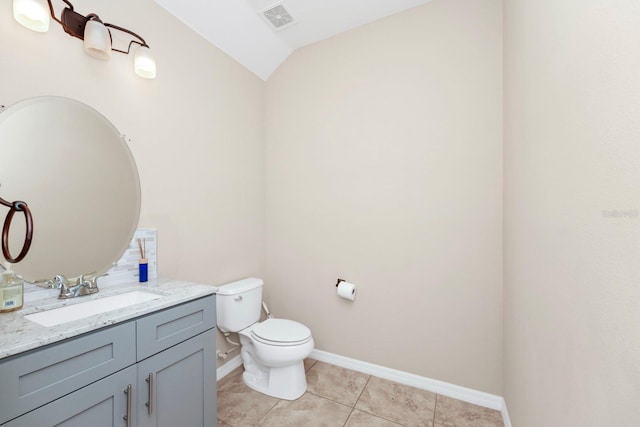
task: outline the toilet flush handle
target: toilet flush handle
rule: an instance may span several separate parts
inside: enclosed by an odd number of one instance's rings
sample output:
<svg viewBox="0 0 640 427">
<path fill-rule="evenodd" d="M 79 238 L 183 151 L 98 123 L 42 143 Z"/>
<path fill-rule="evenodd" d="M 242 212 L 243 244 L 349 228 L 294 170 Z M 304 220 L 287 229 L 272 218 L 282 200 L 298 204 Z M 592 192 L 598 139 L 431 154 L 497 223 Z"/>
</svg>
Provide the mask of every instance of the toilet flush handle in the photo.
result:
<svg viewBox="0 0 640 427">
<path fill-rule="evenodd" d="M 237 296 L 234 300 L 234 301 L 239 302 L 243 300 L 243 298 L 240 294 L 240 296 Z"/>
</svg>

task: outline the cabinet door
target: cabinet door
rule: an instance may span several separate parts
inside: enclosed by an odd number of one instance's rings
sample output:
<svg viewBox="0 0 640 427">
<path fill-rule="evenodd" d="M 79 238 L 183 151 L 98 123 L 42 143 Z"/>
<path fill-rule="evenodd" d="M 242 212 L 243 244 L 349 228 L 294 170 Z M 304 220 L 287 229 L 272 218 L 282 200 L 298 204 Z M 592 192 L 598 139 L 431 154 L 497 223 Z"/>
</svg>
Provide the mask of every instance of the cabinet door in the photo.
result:
<svg viewBox="0 0 640 427">
<path fill-rule="evenodd" d="M 184 342 L 161 352 L 143 361 L 138 363 L 137 427 L 215 427 L 217 422 L 216 414 L 215 345 L 215 330 L 211 329 Z"/>
<path fill-rule="evenodd" d="M 129 385 L 136 387 L 132 383 L 136 374 L 136 366 L 131 366 L 108 377 L 89 385 L 13 420 L 2 426 L 5 427 L 32 427 L 37 426 L 84 427 L 88 426 L 95 427 L 104 427 L 129 426 L 124 418 L 127 414 L 127 395 L 125 391 Z M 129 417 L 135 408 L 135 397 L 132 390 Z M 135 426 L 133 418 L 130 425 Z"/>
<path fill-rule="evenodd" d="M 42 406 L 110 375 L 136 362 L 135 342 L 136 332 L 134 321 L 103 329 L 7 359 L 0 361 L 0 424 Z"/>
</svg>

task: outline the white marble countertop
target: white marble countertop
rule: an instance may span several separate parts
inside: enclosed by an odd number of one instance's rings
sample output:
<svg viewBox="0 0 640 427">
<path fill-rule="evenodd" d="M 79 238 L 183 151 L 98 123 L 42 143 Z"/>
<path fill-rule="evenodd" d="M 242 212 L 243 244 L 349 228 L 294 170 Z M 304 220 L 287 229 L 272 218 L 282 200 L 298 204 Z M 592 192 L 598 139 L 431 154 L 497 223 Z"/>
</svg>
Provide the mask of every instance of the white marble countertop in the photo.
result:
<svg viewBox="0 0 640 427">
<path fill-rule="evenodd" d="M 58 300 L 59 289 L 44 289 L 25 282 L 24 305 L 22 309 L 14 312 L 0 313 L 0 359 L 63 340 L 110 325 L 128 320 L 208 295 L 216 293 L 218 287 L 187 282 L 164 279 L 154 279 L 144 283 L 102 285 L 98 283 L 100 290 L 97 294 L 64 300 Z M 161 298 L 98 314 L 75 321 L 49 327 L 45 327 L 24 318 L 25 315 L 80 303 L 103 297 L 129 292 L 135 290 L 142 290 L 162 294 Z"/>
</svg>

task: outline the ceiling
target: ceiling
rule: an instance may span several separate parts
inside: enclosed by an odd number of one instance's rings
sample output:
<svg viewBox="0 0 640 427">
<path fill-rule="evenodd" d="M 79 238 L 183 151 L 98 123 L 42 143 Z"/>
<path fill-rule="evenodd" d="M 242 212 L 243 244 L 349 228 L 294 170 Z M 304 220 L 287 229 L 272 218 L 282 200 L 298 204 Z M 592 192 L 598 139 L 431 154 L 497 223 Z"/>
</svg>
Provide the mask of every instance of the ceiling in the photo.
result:
<svg viewBox="0 0 640 427">
<path fill-rule="evenodd" d="M 359 26 L 425 3 L 431 0 L 154 0 L 159 4 L 206 39 L 250 70 L 265 81 L 291 53 L 297 49 Z M 284 26 L 275 31 L 262 12 L 278 5 L 282 5 L 293 19 L 293 23 Z M 281 8 L 276 8 L 270 15 L 285 18 Z"/>
</svg>

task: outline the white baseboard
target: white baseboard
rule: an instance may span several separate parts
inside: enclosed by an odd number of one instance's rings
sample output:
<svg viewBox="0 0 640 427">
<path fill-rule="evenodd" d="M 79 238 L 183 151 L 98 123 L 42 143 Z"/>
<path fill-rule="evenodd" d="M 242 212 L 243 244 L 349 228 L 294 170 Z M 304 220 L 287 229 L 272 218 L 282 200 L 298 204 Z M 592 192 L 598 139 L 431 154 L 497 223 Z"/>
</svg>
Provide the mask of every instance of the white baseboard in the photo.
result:
<svg viewBox="0 0 640 427">
<path fill-rule="evenodd" d="M 505 402 L 503 398 L 503 406 L 501 412 L 504 424 L 505 427 L 512 427 L 512 426 L 509 415 L 507 410 L 506 401 Z"/>
<path fill-rule="evenodd" d="M 504 407 L 504 399 L 499 396 L 428 378 L 358 360 L 342 356 L 319 350 L 315 350 L 311 353 L 310 358 L 320 361 L 385 379 L 460 400 L 495 410 L 502 411 Z"/>
<path fill-rule="evenodd" d="M 505 427 L 512 427 L 509 417 L 505 401 L 503 397 L 483 392 L 425 377 L 342 356 L 317 349 L 308 357 L 316 360 L 392 381 L 474 404 L 491 409 L 501 411 Z M 243 364 L 241 356 L 238 354 L 216 370 L 218 381 Z"/>
<path fill-rule="evenodd" d="M 216 369 L 216 376 L 218 382 L 220 380 L 237 368 L 243 364 L 242 360 L 241 355 L 237 355 L 228 361 L 223 365 Z"/>
</svg>

